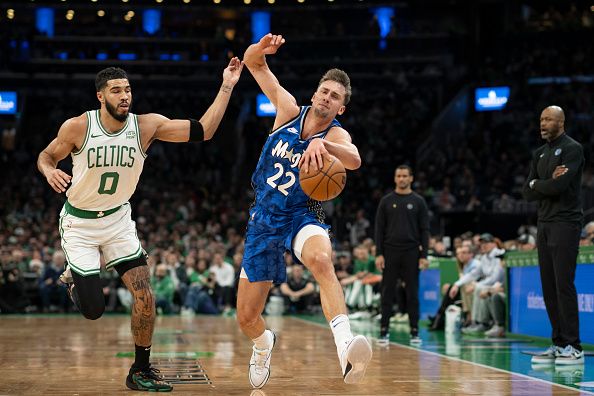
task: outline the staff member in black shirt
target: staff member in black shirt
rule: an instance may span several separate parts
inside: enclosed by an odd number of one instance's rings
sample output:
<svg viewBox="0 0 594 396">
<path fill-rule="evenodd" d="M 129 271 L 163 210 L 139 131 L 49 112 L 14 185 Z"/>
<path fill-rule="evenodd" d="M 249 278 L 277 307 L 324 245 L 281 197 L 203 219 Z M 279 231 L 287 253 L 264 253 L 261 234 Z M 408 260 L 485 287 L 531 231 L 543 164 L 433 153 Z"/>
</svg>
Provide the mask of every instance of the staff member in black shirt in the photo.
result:
<svg viewBox="0 0 594 396">
<path fill-rule="evenodd" d="M 381 289 L 382 300 L 380 341 L 386 344 L 389 340 L 389 321 L 392 314 L 392 306 L 398 279 L 403 279 L 405 287 L 412 344 L 421 342 L 418 336 L 419 304 L 418 296 L 419 280 L 419 269 L 424 269 L 428 267 L 427 253 L 429 240 L 429 220 L 428 209 L 423 197 L 412 191 L 413 173 L 411 168 L 406 165 L 399 165 L 395 171 L 395 190 L 382 198 L 377 209 L 375 231 L 376 253 L 376 266 L 383 274 Z"/>
<path fill-rule="evenodd" d="M 540 136 L 548 142 L 534 152 L 528 177 L 523 189 L 523 196 L 530 201 L 539 201 L 537 245 L 544 301 L 552 328 L 552 336 L 553 346 L 531 359 L 533 363 L 554 363 L 558 365 L 571 365 L 583 363 L 584 357 L 580 343 L 577 295 L 574 282 L 581 227 L 583 216 L 581 201 L 581 181 L 584 162 L 583 148 L 580 143 L 569 137 L 564 130 L 564 112 L 559 106 L 548 106 L 542 113 L 540 119 Z"/>
</svg>

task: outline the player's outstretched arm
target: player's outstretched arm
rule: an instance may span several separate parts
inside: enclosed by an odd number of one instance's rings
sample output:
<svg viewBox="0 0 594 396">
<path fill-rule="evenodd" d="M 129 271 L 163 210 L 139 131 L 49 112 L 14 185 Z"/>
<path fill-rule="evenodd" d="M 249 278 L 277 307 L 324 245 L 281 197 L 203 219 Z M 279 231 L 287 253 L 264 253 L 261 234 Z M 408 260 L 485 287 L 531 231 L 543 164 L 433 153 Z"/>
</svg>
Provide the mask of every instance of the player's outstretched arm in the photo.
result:
<svg viewBox="0 0 594 396">
<path fill-rule="evenodd" d="M 37 164 L 38 169 L 44 176 L 47 180 L 48 184 L 58 193 L 65 192 L 69 182 L 71 181 L 71 176 L 57 168 L 57 163 L 67 157 L 76 147 L 75 142 L 82 137 L 84 140 L 84 132 L 86 129 L 86 115 L 81 116 L 69 119 L 63 123 L 59 130 L 56 138 L 39 154 Z"/>
<path fill-rule="evenodd" d="M 201 124 L 192 126 L 191 120 L 171 120 L 159 114 L 149 114 L 141 116 L 143 120 L 150 124 L 156 123 L 156 128 L 154 134 L 150 140 L 159 140 L 171 142 L 188 142 L 192 137 L 190 134 L 191 130 L 203 130 L 198 133 L 203 133 L 203 140 L 208 140 L 212 138 L 218 128 L 229 103 L 230 97 L 234 87 L 239 80 L 243 67 L 243 63 L 237 57 L 233 57 L 230 61 L 228 66 L 224 69 L 223 76 L 223 81 L 219 90 L 213 102 L 198 122 Z"/>
<path fill-rule="evenodd" d="M 255 79 L 263 92 L 277 109 L 277 116 L 275 122 L 274 129 L 296 116 L 299 112 L 299 107 L 294 97 L 280 85 L 279 81 L 269 68 L 266 62 L 266 55 L 273 55 L 285 43 L 285 39 L 280 35 L 275 35 L 268 33 L 257 43 L 250 45 L 244 54 L 244 62 L 248 69 Z"/>
</svg>

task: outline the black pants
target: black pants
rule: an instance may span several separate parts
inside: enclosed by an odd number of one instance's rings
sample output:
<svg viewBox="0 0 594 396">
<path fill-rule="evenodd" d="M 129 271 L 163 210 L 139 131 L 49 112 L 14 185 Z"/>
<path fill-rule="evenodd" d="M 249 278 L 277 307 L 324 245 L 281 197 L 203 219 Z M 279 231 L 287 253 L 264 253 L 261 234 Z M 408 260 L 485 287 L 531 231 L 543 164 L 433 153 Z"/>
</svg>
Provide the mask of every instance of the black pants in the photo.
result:
<svg viewBox="0 0 594 396">
<path fill-rule="evenodd" d="M 405 283 L 406 301 L 407 312 L 409 317 L 409 322 L 411 329 L 418 329 L 419 313 L 419 301 L 418 297 L 419 281 L 419 267 L 418 269 L 420 254 L 418 248 L 406 250 L 398 250 L 386 249 L 384 253 L 385 261 L 385 267 L 383 271 L 381 289 L 382 302 L 381 303 L 381 328 L 386 330 L 389 326 L 389 321 L 392 314 L 392 308 L 396 290 L 396 283 L 399 278 Z"/>
<path fill-rule="evenodd" d="M 430 327 L 431 330 L 443 330 L 445 327 L 445 312 L 449 306 L 455 304 L 460 298 L 460 293 L 459 291 L 453 299 L 449 295 L 451 288 L 453 287 L 453 283 L 452 283 L 445 294 L 442 299 L 441 305 L 436 313 L 432 323 Z"/>
<path fill-rule="evenodd" d="M 570 345 L 577 349 L 581 350 L 579 335 L 579 323 L 577 295 L 574 283 L 580 234 L 580 225 L 576 223 L 538 223 L 537 245 L 540 271 L 544 301 L 552 328 L 552 340 L 555 345 L 562 347 Z"/>
</svg>

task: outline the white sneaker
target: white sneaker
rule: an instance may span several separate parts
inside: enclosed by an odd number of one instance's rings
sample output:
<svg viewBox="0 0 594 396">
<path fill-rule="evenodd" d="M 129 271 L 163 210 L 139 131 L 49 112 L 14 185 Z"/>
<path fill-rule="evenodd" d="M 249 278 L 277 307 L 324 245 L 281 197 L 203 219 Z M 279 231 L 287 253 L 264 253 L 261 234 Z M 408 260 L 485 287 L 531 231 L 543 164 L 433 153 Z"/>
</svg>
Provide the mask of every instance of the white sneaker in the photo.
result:
<svg viewBox="0 0 594 396">
<path fill-rule="evenodd" d="M 350 384 L 355 384 L 361 382 L 364 376 L 368 364 L 372 356 L 372 350 L 367 338 L 361 335 L 353 337 L 346 345 L 339 355 L 340 362 L 345 383 Z"/>
<path fill-rule="evenodd" d="M 562 350 L 557 353 L 554 361 L 556 366 L 559 365 L 579 365 L 584 364 L 584 352 L 576 349 L 573 346 L 569 345 Z"/>
<path fill-rule="evenodd" d="M 555 345 L 551 345 L 548 349 L 536 355 L 531 358 L 531 363 L 536 364 L 554 364 L 556 359 L 557 354 L 559 354 L 563 349 Z"/>
<path fill-rule="evenodd" d="M 260 350 L 253 346 L 253 351 L 249 366 L 249 380 L 253 388 L 258 389 L 263 387 L 268 381 L 270 374 L 270 363 L 272 350 L 276 341 L 276 336 L 272 331 L 273 339 L 272 346 L 268 349 Z"/>
</svg>

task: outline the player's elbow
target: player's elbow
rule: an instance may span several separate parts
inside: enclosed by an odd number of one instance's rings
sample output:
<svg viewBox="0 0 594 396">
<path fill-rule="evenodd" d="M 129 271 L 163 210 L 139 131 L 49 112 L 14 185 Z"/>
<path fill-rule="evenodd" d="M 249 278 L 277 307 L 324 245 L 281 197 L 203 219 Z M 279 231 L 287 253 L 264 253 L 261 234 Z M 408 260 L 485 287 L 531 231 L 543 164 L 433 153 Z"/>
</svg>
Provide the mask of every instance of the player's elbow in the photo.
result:
<svg viewBox="0 0 594 396">
<path fill-rule="evenodd" d="M 349 169 L 350 170 L 354 170 L 359 169 L 362 163 L 360 156 L 354 156 L 351 158 L 349 158 L 349 160 L 344 162 L 345 168 Z"/>
</svg>

